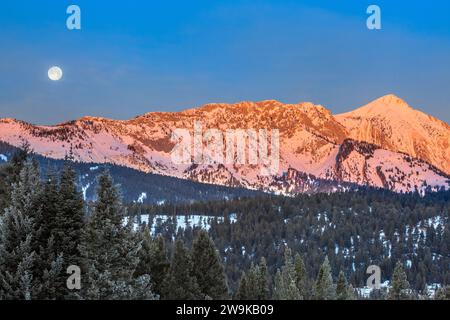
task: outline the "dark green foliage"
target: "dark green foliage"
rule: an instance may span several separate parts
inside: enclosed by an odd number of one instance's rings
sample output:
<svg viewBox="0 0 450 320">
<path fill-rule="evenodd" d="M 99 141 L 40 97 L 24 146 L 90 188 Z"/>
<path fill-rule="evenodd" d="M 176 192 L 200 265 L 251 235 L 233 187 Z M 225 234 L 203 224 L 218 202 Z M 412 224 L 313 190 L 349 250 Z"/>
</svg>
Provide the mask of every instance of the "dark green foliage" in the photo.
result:
<svg viewBox="0 0 450 320">
<path fill-rule="evenodd" d="M 141 231 L 142 243 L 142 248 L 139 253 L 140 261 L 137 267 L 135 274 L 136 277 L 147 274 L 151 275 L 151 280 L 153 292 L 161 297 L 162 289 L 162 284 L 167 274 L 170 264 L 168 260 L 167 255 L 164 238 L 159 235 L 156 239 L 152 239 L 148 228 Z"/>
<path fill-rule="evenodd" d="M 325 257 L 325 260 L 320 269 L 317 278 L 315 285 L 314 292 L 314 300 L 332 300 L 336 299 L 336 290 L 334 285 L 329 262 L 328 257 Z"/>
<path fill-rule="evenodd" d="M 382 268 L 383 281 L 391 279 L 392 287 L 389 297 L 393 299 L 410 299 L 426 295 L 426 285 L 430 283 L 450 283 L 450 273 L 448 269 L 450 234 L 449 228 L 450 192 L 441 192 L 420 197 L 413 195 L 398 195 L 383 191 L 363 190 L 353 193 L 300 196 L 296 198 L 270 197 L 224 201 L 146 207 L 136 204 L 130 207 L 130 214 L 138 219 L 140 213 L 200 214 L 217 217 L 209 218 L 209 234 L 200 231 L 198 226 L 176 229 L 176 216 L 156 225 L 157 238 L 152 239 L 148 230 L 138 234 L 123 224 L 125 210 L 121 205 L 118 191 L 109 178 L 99 178 L 98 200 L 92 205 L 91 218 L 81 237 L 84 214 L 84 203 L 76 185 L 76 174 L 67 166 L 60 176 L 48 169 L 40 183 L 36 164 L 29 163 L 25 166 L 28 171 L 23 177 L 7 165 L 0 166 L 0 177 L 8 177 L 0 181 L 0 206 L 8 202 L 8 208 L 1 219 L 0 240 L 0 297 L 7 299 L 54 299 L 73 298 L 65 286 L 67 265 L 83 263 L 83 289 L 78 296 L 87 299 L 140 299 L 153 298 L 152 290 L 167 299 L 203 299 L 228 297 L 227 283 L 237 299 L 265 300 L 272 297 L 269 288 L 273 288 L 274 299 L 354 299 L 353 285 L 360 287 L 365 285 L 367 265 L 376 264 Z M 436 292 L 436 299 L 448 298 L 448 287 Z M 172 244 L 174 237 L 184 243 L 183 250 Z M 373 298 L 385 298 L 384 292 L 373 293 Z M 168 263 L 167 252 L 172 252 L 172 265 Z M 267 264 L 256 264 L 263 257 L 267 257 Z M 13 166 L 24 168 L 23 162 L 19 161 Z M 14 187 L 8 185 L 9 179 L 17 182 Z M 13 191 L 12 196 L 5 193 L 8 188 Z M 325 256 L 329 261 L 320 267 Z M 334 275 L 338 279 L 335 287 L 333 283 Z M 289 246 L 296 255 L 284 248 Z M 192 247 L 192 253 L 185 247 Z"/>
<path fill-rule="evenodd" d="M 70 164 L 66 164 L 61 174 L 59 185 L 56 192 L 52 186 L 51 189 L 45 192 L 47 198 L 46 202 L 48 207 L 53 208 L 49 204 L 53 202 L 56 204 L 55 213 L 47 222 L 51 229 L 51 235 L 54 240 L 54 251 L 56 255 L 62 255 L 64 262 L 64 267 L 58 279 L 58 288 L 55 299 L 61 299 L 74 297 L 73 293 L 67 289 L 66 282 L 67 276 L 66 271 L 69 266 L 81 266 L 82 263 L 79 248 L 83 231 L 85 214 L 84 203 L 81 193 L 78 191 L 76 183 L 76 176 L 74 171 Z M 48 192 L 55 192 L 56 196 L 51 196 Z"/>
<path fill-rule="evenodd" d="M 76 265 L 81 265 L 80 253 L 78 245 L 81 241 L 83 227 L 85 218 L 84 203 L 81 193 L 77 190 L 75 170 L 68 164 L 63 169 L 60 181 L 59 196 L 59 209 L 55 219 L 53 234 L 55 238 L 57 252 L 64 254 L 65 266 Z"/>
<path fill-rule="evenodd" d="M 412 298 L 410 291 L 410 286 L 406 274 L 404 270 L 401 262 L 398 262 L 395 268 L 392 280 L 391 288 L 389 292 L 389 300 L 408 300 Z"/>
<path fill-rule="evenodd" d="M 252 266 L 248 272 L 243 274 L 236 296 L 236 299 L 241 300 L 269 300 L 270 296 L 267 267 L 264 257 L 260 264 L 256 266 Z"/>
<path fill-rule="evenodd" d="M 39 171 L 35 164 L 27 162 L 20 173 L 19 179 L 12 187 L 10 204 L 0 221 L 0 299 L 50 299 L 54 296 L 54 292 L 56 279 L 62 268 L 62 257 L 51 254 L 54 239 L 50 238 L 46 241 L 42 241 L 42 233 L 45 228 L 42 218 L 42 187 L 39 177 Z"/>
<path fill-rule="evenodd" d="M 138 239 L 131 229 L 131 225 L 123 226 L 124 214 L 118 191 L 109 175 L 104 173 L 99 179 L 98 196 L 92 216 L 85 229 L 80 249 L 82 254 L 85 279 L 82 294 L 85 299 L 115 300 L 120 299 L 149 299 L 153 298 L 150 286 L 150 275 L 143 275 L 137 279 L 133 276 L 139 263 L 139 250 Z"/>
<path fill-rule="evenodd" d="M 277 271 L 275 278 L 274 291 L 274 298 L 277 300 L 303 300 L 304 297 L 301 294 L 301 292 L 297 285 L 299 283 L 299 279 L 297 277 L 297 270 L 292 257 L 292 253 L 290 248 L 286 247 L 284 257 L 284 265 L 281 269 Z"/>
<path fill-rule="evenodd" d="M 22 170 L 29 156 L 29 145 L 24 145 L 22 149 L 18 149 L 13 155 L 10 162 L 6 164 L 0 165 L 0 216 L 3 214 L 5 209 L 10 205 L 11 199 L 12 186 L 18 182 L 20 177 L 20 173 Z"/>
<path fill-rule="evenodd" d="M 220 257 L 214 244 L 206 232 L 202 230 L 198 234 L 193 243 L 192 250 L 192 257 L 194 274 L 197 280 L 201 292 L 206 298 L 217 300 L 223 300 L 229 298 L 228 288 L 223 266 L 220 261 Z"/>
<path fill-rule="evenodd" d="M 303 260 L 301 256 L 297 253 L 294 260 L 296 277 L 296 283 L 302 297 L 305 299 L 309 298 L 310 294 L 307 271 Z"/>
<path fill-rule="evenodd" d="M 344 272 L 340 271 L 336 286 L 336 299 L 339 300 L 355 300 L 356 298 L 353 286 L 348 284 Z"/>
<path fill-rule="evenodd" d="M 333 277 L 337 277 L 341 269 L 347 276 L 349 281 L 355 288 L 365 286 L 367 278 L 366 271 L 368 266 L 373 264 L 381 266 L 383 282 L 391 279 L 396 263 L 400 260 L 406 265 L 407 260 L 412 261 L 405 270 L 412 289 L 417 291 L 423 288 L 425 283 L 450 283 L 450 271 L 448 267 L 450 263 L 450 218 L 450 191 L 428 194 L 424 197 L 408 194 L 397 194 L 381 190 L 366 190 L 362 189 L 358 192 L 350 193 L 304 195 L 294 198 L 272 197 L 187 204 L 186 205 L 140 206 L 139 211 L 153 215 L 164 213 L 175 214 L 218 216 L 210 218 L 211 226 L 209 233 L 218 248 L 224 262 L 230 289 L 236 292 L 244 270 L 248 270 L 252 264 L 257 264 L 262 257 L 266 257 L 269 273 L 273 277 L 283 264 L 283 250 L 285 242 L 293 251 L 301 254 L 308 275 L 307 292 L 306 296 L 310 296 L 314 282 L 324 258 L 327 254 L 331 265 Z M 180 237 L 189 245 L 198 227 L 174 232 L 170 222 L 166 222 L 157 227 L 157 232 L 162 234 L 166 240 L 175 236 Z M 439 227 L 434 229 L 434 221 L 440 221 Z M 232 221 L 231 214 L 236 214 Z M 224 216 L 224 221 L 217 220 Z"/>
<path fill-rule="evenodd" d="M 192 261 L 189 251 L 187 250 L 182 241 L 176 241 L 173 256 L 171 261 L 171 265 L 162 286 L 162 298 L 166 300 L 200 300 L 205 298 L 201 292 L 194 273 Z"/>
</svg>

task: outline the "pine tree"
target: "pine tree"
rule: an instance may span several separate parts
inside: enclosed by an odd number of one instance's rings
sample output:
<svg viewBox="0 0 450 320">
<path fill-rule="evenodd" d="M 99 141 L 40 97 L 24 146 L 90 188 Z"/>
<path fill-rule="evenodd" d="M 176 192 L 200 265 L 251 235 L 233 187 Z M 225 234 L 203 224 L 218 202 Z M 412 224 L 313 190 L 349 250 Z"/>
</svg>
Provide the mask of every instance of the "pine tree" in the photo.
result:
<svg viewBox="0 0 450 320">
<path fill-rule="evenodd" d="M 155 290 L 159 294 L 161 294 L 162 284 L 169 269 L 170 263 L 167 257 L 167 253 L 165 243 L 165 241 L 163 237 L 159 235 L 152 244 L 154 244 L 152 248 L 151 255 L 152 259 L 151 268 L 151 274 Z"/>
<path fill-rule="evenodd" d="M 287 295 L 284 294 L 285 289 L 284 288 L 283 278 L 280 269 L 278 269 L 275 275 L 274 279 L 273 294 L 273 298 L 276 300 L 287 300 L 283 298 Z"/>
<path fill-rule="evenodd" d="M 212 241 L 205 230 L 200 230 L 195 240 L 194 240 L 192 248 L 192 257 L 194 272 L 197 282 L 202 293 L 205 297 L 216 300 L 223 300 L 229 298 L 228 288 L 224 271 L 224 267 L 221 263 L 219 255 Z"/>
<path fill-rule="evenodd" d="M 3 165 L 0 169 L 0 216 L 3 214 L 5 209 L 10 205 L 11 201 L 11 197 L 13 185 L 17 183 L 20 178 L 20 174 L 26 163 L 29 158 L 30 152 L 30 148 L 28 144 L 24 144 L 23 146 L 14 153 L 9 163 Z"/>
<path fill-rule="evenodd" d="M 38 245 L 46 248 L 48 240 L 55 234 L 53 232 L 55 227 L 56 221 L 55 221 L 59 211 L 59 189 L 57 176 L 53 170 L 49 169 L 44 183 L 42 193 L 40 197 L 42 206 L 42 213 L 39 218 L 39 221 L 34 221 L 42 226 L 40 231 L 39 238 L 34 241 L 39 241 Z"/>
<path fill-rule="evenodd" d="M 181 240 L 176 240 L 175 247 L 170 267 L 162 286 L 162 298 L 166 300 L 198 300 L 206 298 L 201 292 L 195 276 L 194 275 L 192 260 L 188 251 Z"/>
<path fill-rule="evenodd" d="M 139 262 L 139 256 L 140 244 L 137 238 L 133 233 L 131 224 L 124 226 L 122 222 L 124 218 L 123 210 L 118 191 L 109 174 L 104 174 L 99 177 L 98 183 L 97 198 L 92 216 L 85 229 L 83 235 L 82 243 L 80 247 L 83 260 L 85 278 L 83 291 L 83 295 L 85 299 L 108 300 L 135 299 L 154 299 L 150 286 L 150 277 L 145 275 L 135 279 L 133 276 Z"/>
<path fill-rule="evenodd" d="M 170 264 L 167 257 L 164 238 L 160 235 L 154 240 L 152 240 L 148 227 L 146 227 L 141 231 L 142 249 L 139 251 L 140 261 L 136 270 L 135 275 L 136 277 L 146 274 L 151 275 L 151 280 L 153 292 L 161 297 L 162 284 L 167 274 Z"/>
<path fill-rule="evenodd" d="M 314 296 L 315 300 L 335 300 L 336 292 L 334 286 L 331 272 L 331 268 L 329 262 L 328 257 L 325 257 L 325 260 L 320 269 L 317 278 L 315 285 Z"/>
<path fill-rule="evenodd" d="M 53 170 L 49 170 L 39 198 L 41 203 L 40 214 L 35 216 L 34 222 L 35 226 L 39 228 L 34 234 L 33 243 L 33 248 L 37 254 L 35 262 L 35 268 L 37 271 L 42 270 L 46 270 L 47 266 L 55 266 L 58 270 L 44 271 L 43 281 L 41 290 L 38 299 L 57 299 L 57 292 L 64 289 L 65 283 L 57 283 L 58 278 L 62 272 L 63 262 L 64 258 L 62 254 L 58 254 L 55 247 L 56 245 L 53 229 L 54 231 L 56 217 L 59 209 L 58 192 L 58 184 L 56 175 Z"/>
<path fill-rule="evenodd" d="M 239 285 L 236 295 L 236 299 L 239 300 L 243 301 L 246 300 L 252 300 L 248 297 L 250 297 L 249 291 L 247 283 L 247 274 L 244 272 L 243 271 Z"/>
<path fill-rule="evenodd" d="M 285 250 L 284 265 L 280 271 L 279 269 L 275 277 L 274 296 L 276 300 L 302 300 L 303 298 L 299 289 L 297 286 L 297 276 L 292 254 L 290 249 L 286 247 Z"/>
<path fill-rule="evenodd" d="M 407 300 L 411 298 L 409 292 L 410 286 L 406 274 L 404 270 L 401 262 L 398 262 L 395 267 L 393 276 L 392 281 L 392 286 L 390 289 L 388 296 L 390 300 Z"/>
<path fill-rule="evenodd" d="M 33 295 L 34 286 L 33 277 L 33 266 L 35 259 L 35 253 L 31 247 L 32 237 L 34 225 L 32 219 L 27 211 L 20 207 L 18 195 L 19 192 L 17 184 L 13 190 L 13 198 L 12 203 L 0 220 L 0 300 L 31 300 Z M 22 201 L 31 202 L 29 198 Z"/>
<path fill-rule="evenodd" d="M 141 247 L 139 251 L 139 262 L 136 268 L 135 272 L 135 276 L 139 276 L 147 274 L 151 274 L 151 265 L 153 261 L 152 254 L 154 244 L 151 236 L 150 231 L 147 227 L 142 227 L 139 234 L 141 243 Z"/>
<path fill-rule="evenodd" d="M 45 244 L 40 237 L 44 228 L 42 222 L 42 188 L 39 178 L 39 172 L 35 163 L 28 161 L 23 168 L 18 181 L 13 186 L 11 196 L 11 202 L 0 222 L 0 299 L 51 299 L 55 285 L 56 275 L 61 271 L 62 258 L 46 254 L 53 244 L 52 238 Z"/>
<path fill-rule="evenodd" d="M 63 257 L 63 267 L 58 277 L 57 289 L 55 293 L 55 299 L 73 299 L 76 295 L 68 289 L 66 284 L 67 276 L 66 271 L 69 266 L 76 266 L 81 267 L 82 263 L 79 249 L 83 232 L 85 215 L 83 198 L 76 185 L 76 174 L 70 164 L 66 163 L 62 171 L 59 184 L 56 191 L 54 186 L 51 184 L 50 190 L 44 192 L 48 198 L 47 203 L 53 203 L 50 207 L 51 210 L 47 210 L 48 223 L 51 227 L 50 233 L 54 240 L 54 246 L 53 250 L 55 255 Z M 55 196 L 48 195 L 55 192 Z M 49 213 L 54 211 L 50 217 Z"/>
<path fill-rule="evenodd" d="M 83 232 L 83 228 L 85 224 L 85 216 L 84 203 L 82 195 L 77 189 L 76 178 L 76 173 L 70 165 L 66 164 L 63 169 L 60 180 L 58 204 L 59 208 L 54 224 L 54 237 L 57 244 L 56 251 L 64 255 L 65 265 L 67 267 L 71 265 L 81 265 L 81 254 L 79 248 Z"/>
<path fill-rule="evenodd" d="M 345 276 L 343 272 L 341 271 L 339 274 L 339 275 L 336 286 L 336 296 L 337 300 L 347 300 L 347 294 L 348 290 L 347 285 L 347 281 Z"/>
<path fill-rule="evenodd" d="M 353 286 L 348 284 L 344 272 L 341 271 L 339 275 L 338 280 L 336 286 L 336 299 L 339 300 L 355 300 L 356 298 Z"/>
<path fill-rule="evenodd" d="M 300 293 L 305 300 L 308 296 L 307 275 L 306 268 L 304 264 L 303 260 L 299 254 L 296 254 L 294 263 L 295 265 L 296 280 L 297 288 L 299 289 Z"/>
<path fill-rule="evenodd" d="M 269 295 L 268 278 L 267 267 L 264 257 L 260 263 L 260 264 L 256 266 L 252 265 L 248 272 L 243 274 L 241 279 L 236 297 L 239 300 L 267 300 L 270 298 Z"/>
<path fill-rule="evenodd" d="M 258 293 L 257 300 L 269 300 L 270 298 L 269 277 L 266 259 L 263 257 L 259 265 L 258 272 Z"/>
</svg>

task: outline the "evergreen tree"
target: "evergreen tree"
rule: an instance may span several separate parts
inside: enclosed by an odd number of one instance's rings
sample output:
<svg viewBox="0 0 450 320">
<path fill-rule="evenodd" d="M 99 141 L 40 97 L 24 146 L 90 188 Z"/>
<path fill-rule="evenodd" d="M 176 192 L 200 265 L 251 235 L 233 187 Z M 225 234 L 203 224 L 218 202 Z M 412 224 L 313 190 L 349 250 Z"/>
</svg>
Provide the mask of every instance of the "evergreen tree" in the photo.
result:
<svg viewBox="0 0 450 320">
<path fill-rule="evenodd" d="M 216 300 L 223 300 L 229 298 L 228 288 L 223 265 L 221 264 L 219 255 L 212 241 L 205 230 L 200 230 L 195 240 L 194 240 L 192 248 L 192 257 L 194 272 L 199 287 L 204 296 Z"/>
<path fill-rule="evenodd" d="M 276 273 L 274 278 L 273 291 L 273 299 L 276 300 L 287 300 L 283 298 L 287 295 L 284 294 L 285 289 L 284 288 L 283 278 L 280 269 L 278 269 Z"/>
<path fill-rule="evenodd" d="M 84 203 L 82 195 L 77 189 L 76 178 L 76 173 L 70 164 L 66 164 L 63 169 L 60 180 L 58 203 L 59 209 L 54 222 L 54 234 L 57 252 L 63 254 L 66 268 L 72 265 L 81 265 L 81 254 L 79 248 L 85 223 L 85 216 Z"/>
<path fill-rule="evenodd" d="M 170 263 L 167 257 L 167 253 L 165 243 L 165 241 L 163 237 L 159 235 L 153 243 L 151 254 L 152 259 L 151 268 L 151 273 L 155 289 L 158 294 L 161 294 L 162 284 L 170 267 Z"/>
<path fill-rule="evenodd" d="M 139 235 L 141 243 L 141 247 L 139 251 L 139 262 L 136 268 L 135 272 L 135 276 L 139 276 L 147 274 L 152 274 L 151 269 L 151 265 L 153 261 L 152 256 L 152 252 L 154 244 L 151 236 L 150 231 L 146 226 L 141 228 Z"/>
<path fill-rule="evenodd" d="M 236 295 L 236 299 L 239 300 L 243 301 L 246 300 L 252 300 L 248 297 L 250 297 L 249 290 L 247 282 L 247 274 L 244 272 L 243 272 Z"/>
<path fill-rule="evenodd" d="M 85 229 L 83 235 L 82 243 L 80 247 L 86 276 L 84 283 L 83 294 L 85 299 L 108 300 L 133 299 L 154 299 L 150 286 L 150 275 L 143 275 L 136 279 L 133 276 L 139 262 L 139 256 L 140 244 L 137 238 L 133 233 L 131 223 L 126 226 L 123 225 L 124 214 L 118 191 L 109 174 L 104 174 L 99 177 L 98 183 L 97 198 L 92 216 Z"/>
<path fill-rule="evenodd" d="M 338 280 L 336 286 L 336 299 L 339 300 L 355 300 L 356 298 L 353 286 L 348 284 L 344 272 L 341 271 L 339 275 Z"/>
<path fill-rule="evenodd" d="M 5 209 L 10 205 L 11 201 L 11 197 L 13 185 L 17 183 L 20 178 L 20 174 L 25 165 L 25 164 L 29 157 L 30 149 L 28 144 L 24 144 L 23 146 L 14 153 L 9 163 L 4 164 L 0 168 L 0 216 L 3 214 Z"/>
<path fill-rule="evenodd" d="M 195 276 L 194 275 L 192 260 L 188 251 L 181 240 L 176 240 L 175 247 L 170 267 L 162 286 L 162 298 L 166 300 L 198 300 L 206 298 L 201 292 Z"/>
<path fill-rule="evenodd" d="M 303 260 L 299 254 L 296 254 L 294 264 L 295 262 L 296 283 L 301 295 L 305 300 L 308 296 L 307 277 L 306 268 Z"/>
<path fill-rule="evenodd" d="M 161 296 L 162 284 L 166 276 L 171 263 L 168 261 L 164 238 L 160 235 L 154 240 L 152 240 L 148 227 L 145 227 L 141 233 L 142 241 L 142 248 L 139 252 L 140 260 L 134 276 L 140 276 L 146 274 L 151 275 L 152 288 L 154 293 Z"/>
<path fill-rule="evenodd" d="M 336 292 L 334 286 L 331 271 L 331 269 L 328 258 L 326 255 L 325 260 L 320 269 L 317 278 L 315 285 L 314 296 L 315 300 L 334 300 L 336 297 Z"/>
<path fill-rule="evenodd" d="M 339 275 L 336 286 L 336 296 L 337 300 L 347 300 L 347 294 L 348 290 L 347 285 L 347 281 L 345 276 L 343 272 L 341 271 L 339 274 Z"/>
<path fill-rule="evenodd" d="M 63 263 L 64 259 L 63 255 L 56 252 L 56 244 L 54 236 L 54 230 L 56 218 L 59 209 L 58 188 L 58 184 L 56 175 L 53 170 L 49 170 L 40 195 L 39 194 L 40 206 L 40 214 L 34 216 L 34 223 L 38 230 L 34 233 L 32 249 L 37 253 L 34 265 L 36 272 L 45 269 L 53 264 L 57 269 L 50 272 L 44 272 L 42 287 L 41 291 L 38 297 L 40 299 L 56 299 L 60 298 L 57 293 L 65 288 L 65 282 L 58 283 L 58 278 L 62 273 Z"/>
<path fill-rule="evenodd" d="M 70 164 L 66 163 L 62 171 L 59 184 L 56 186 L 48 180 L 45 193 L 47 199 L 46 210 L 48 218 L 47 222 L 51 229 L 49 233 L 54 240 L 54 246 L 53 250 L 55 255 L 63 257 L 63 267 L 58 277 L 57 289 L 55 293 L 55 299 L 71 299 L 75 298 L 75 294 L 68 289 L 66 284 L 67 276 L 66 271 L 69 266 L 77 266 L 81 267 L 82 263 L 79 249 L 83 232 L 85 215 L 83 198 L 76 185 L 76 174 Z"/>
<path fill-rule="evenodd" d="M 39 178 L 39 172 L 37 166 L 28 160 L 21 172 L 19 179 L 13 186 L 11 196 L 11 202 L 0 222 L 0 299 L 52 299 L 55 286 L 56 275 L 61 271 L 62 258 L 51 255 L 47 255 L 39 239 L 42 234 L 43 226 L 38 222 L 42 220 L 42 188 Z M 44 248 L 51 248 L 53 242 L 50 238 Z"/>
<path fill-rule="evenodd" d="M 43 184 L 43 188 L 42 193 L 40 196 L 41 202 L 41 210 L 42 214 L 39 216 L 39 220 L 35 222 L 42 226 L 41 227 L 39 237 L 34 240 L 39 242 L 36 245 L 43 247 L 46 247 L 50 238 L 54 235 L 54 229 L 56 224 L 56 220 L 59 210 L 60 210 L 59 205 L 60 205 L 59 198 L 59 189 L 57 176 L 53 170 L 49 169 L 47 175 Z"/>
<path fill-rule="evenodd" d="M 275 277 L 274 294 L 274 298 L 277 300 L 302 300 L 303 298 L 299 289 L 297 286 L 297 278 L 296 271 L 291 251 L 287 246 L 285 249 L 284 265 L 280 271 L 279 269 Z"/>
<path fill-rule="evenodd" d="M 243 274 L 238 290 L 236 297 L 239 300 L 267 300 L 270 298 L 269 293 L 268 280 L 267 267 L 264 257 L 260 264 L 256 266 L 252 265 L 248 272 Z"/>
<path fill-rule="evenodd" d="M 392 281 L 392 286 L 389 292 L 389 300 L 406 300 L 411 298 L 409 291 L 410 286 L 405 272 L 401 262 L 398 262 L 395 267 L 393 276 Z"/>
<path fill-rule="evenodd" d="M 265 258 L 263 257 L 259 265 L 258 274 L 258 293 L 257 300 L 269 300 L 270 298 L 269 277 L 267 263 Z"/>
</svg>

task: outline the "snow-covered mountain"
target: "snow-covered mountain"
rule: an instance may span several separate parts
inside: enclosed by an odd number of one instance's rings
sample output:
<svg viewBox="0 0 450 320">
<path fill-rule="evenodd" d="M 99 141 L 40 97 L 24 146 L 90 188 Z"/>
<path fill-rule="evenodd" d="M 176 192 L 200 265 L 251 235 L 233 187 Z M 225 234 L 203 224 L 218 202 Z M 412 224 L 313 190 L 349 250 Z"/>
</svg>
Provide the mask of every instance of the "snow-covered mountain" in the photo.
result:
<svg viewBox="0 0 450 320">
<path fill-rule="evenodd" d="M 286 104 L 277 101 L 245 102 L 234 104 L 209 104 L 199 108 L 175 113 L 150 113 L 125 121 L 88 117 L 54 126 L 36 126 L 13 119 L 0 119 L 0 140 L 19 147 L 27 142 L 36 153 L 55 159 L 61 159 L 71 152 L 77 161 L 92 163 L 112 163 L 143 171 L 206 183 L 262 190 L 288 194 L 344 189 L 353 184 L 386 188 L 397 191 L 413 191 L 430 187 L 436 189 L 449 186 L 450 158 L 450 128 L 447 124 L 413 109 L 402 100 L 390 94 L 356 111 L 334 117 L 331 112 L 322 106 L 310 103 Z M 217 129 L 221 132 L 242 129 L 258 129 L 279 130 L 280 162 L 278 173 L 271 176 L 262 176 L 259 165 L 213 164 L 175 164 L 170 155 L 176 143 L 171 138 L 175 129 L 187 129 L 193 135 L 195 121 L 200 121 L 204 130 Z"/>
<path fill-rule="evenodd" d="M 375 144 L 380 146 L 385 149 L 397 152 L 403 152 L 428 162 L 450 175 L 450 126 L 446 123 L 412 108 L 403 100 L 393 95 L 388 95 L 354 111 L 336 116 L 337 120 L 348 129 L 350 138 Z"/>
</svg>

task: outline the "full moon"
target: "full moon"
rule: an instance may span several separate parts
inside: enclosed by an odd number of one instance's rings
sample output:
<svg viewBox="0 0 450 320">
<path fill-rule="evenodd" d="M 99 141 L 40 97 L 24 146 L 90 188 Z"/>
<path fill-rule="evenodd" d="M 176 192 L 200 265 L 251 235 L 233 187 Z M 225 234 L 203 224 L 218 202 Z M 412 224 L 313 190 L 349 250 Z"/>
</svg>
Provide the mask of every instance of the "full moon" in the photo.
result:
<svg viewBox="0 0 450 320">
<path fill-rule="evenodd" d="M 63 73 L 62 69 L 56 66 L 52 67 L 48 70 L 48 75 L 49 79 L 53 81 L 58 81 L 62 79 Z"/>
</svg>

